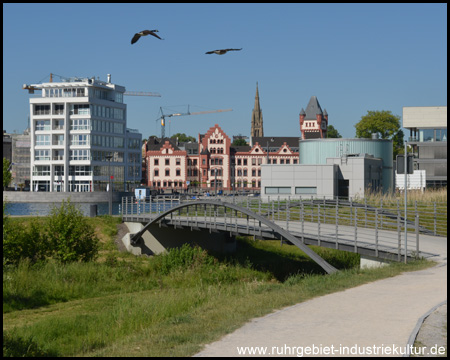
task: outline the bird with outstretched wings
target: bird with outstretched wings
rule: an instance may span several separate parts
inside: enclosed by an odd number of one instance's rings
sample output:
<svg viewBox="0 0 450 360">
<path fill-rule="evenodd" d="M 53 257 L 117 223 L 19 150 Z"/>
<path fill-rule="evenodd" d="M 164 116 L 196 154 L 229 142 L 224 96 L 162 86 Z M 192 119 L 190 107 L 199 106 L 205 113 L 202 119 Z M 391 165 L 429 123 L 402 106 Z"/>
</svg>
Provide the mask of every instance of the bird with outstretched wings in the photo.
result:
<svg viewBox="0 0 450 360">
<path fill-rule="evenodd" d="M 240 49 L 223 49 L 211 51 L 206 52 L 205 54 L 214 54 L 221 55 L 225 54 L 229 51 L 238 51 L 242 50 L 242 48 Z"/>
<path fill-rule="evenodd" d="M 137 42 L 140 38 L 140 37 L 144 36 L 151 35 L 161 40 L 164 40 L 155 33 L 160 32 L 157 30 L 144 30 L 139 32 L 134 35 L 131 41 L 131 44 L 133 44 Z"/>
</svg>

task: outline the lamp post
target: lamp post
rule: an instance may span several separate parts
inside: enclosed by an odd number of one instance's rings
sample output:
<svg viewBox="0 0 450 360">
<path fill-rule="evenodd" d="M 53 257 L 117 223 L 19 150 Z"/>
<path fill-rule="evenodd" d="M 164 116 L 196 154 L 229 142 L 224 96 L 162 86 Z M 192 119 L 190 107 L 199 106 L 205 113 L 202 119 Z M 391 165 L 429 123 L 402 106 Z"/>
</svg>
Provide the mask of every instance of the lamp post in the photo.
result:
<svg viewBox="0 0 450 360">
<path fill-rule="evenodd" d="M 111 161 L 113 156 L 111 154 L 105 156 L 108 161 L 108 191 L 110 192 L 109 197 L 109 215 L 112 215 L 112 193 L 111 174 Z"/>
</svg>

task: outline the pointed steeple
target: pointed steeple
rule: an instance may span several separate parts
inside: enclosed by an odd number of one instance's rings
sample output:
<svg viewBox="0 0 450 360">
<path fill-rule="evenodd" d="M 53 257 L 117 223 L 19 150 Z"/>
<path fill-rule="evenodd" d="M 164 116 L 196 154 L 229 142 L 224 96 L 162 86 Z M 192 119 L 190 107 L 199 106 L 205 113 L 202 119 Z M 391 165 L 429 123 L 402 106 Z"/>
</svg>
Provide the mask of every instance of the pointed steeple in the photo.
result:
<svg viewBox="0 0 450 360">
<path fill-rule="evenodd" d="M 262 137 L 264 136 L 263 131 L 263 120 L 262 111 L 260 107 L 259 92 L 258 86 L 258 82 L 257 81 L 256 87 L 256 91 L 254 108 L 252 112 L 251 129 L 251 137 Z"/>
<path fill-rule="evenodd" d="M 318 115 L 322 115 L 323 113 L 319 103 L 316 96 L 312 96 L 307 106 L 305 120 L 316 120 L 316 116 Z"/>
</svg>

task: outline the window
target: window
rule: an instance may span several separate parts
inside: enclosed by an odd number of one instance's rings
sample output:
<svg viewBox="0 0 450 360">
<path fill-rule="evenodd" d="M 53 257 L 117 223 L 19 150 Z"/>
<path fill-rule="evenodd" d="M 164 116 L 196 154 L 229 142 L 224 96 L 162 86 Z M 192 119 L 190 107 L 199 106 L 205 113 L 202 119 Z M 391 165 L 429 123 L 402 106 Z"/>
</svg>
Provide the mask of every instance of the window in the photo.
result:
<svg viewBox="0 0 450 360">
<path fill-rule="evenodd" d="M 71 150 L 70 153 L 70 160 L 90 160 L 90 151 L 88 150 L 83 150 L 79 149 L 81 150 Z"/>
<path fill-rule="evenodd" d="M 159 165 L 159 159 L 154 159 L 154 165 L 157 166 Z"/>
<path fill-rule="evenodd" d="M 70 130 L 90 130 L 91 128 L 89 119 L 75 119 L 71 120 Z"/>
<path fill-rule="evenodd" d="M 253 177 L 256 176 L 256 169 L 252 169 L 252 175 Z"/>
<path fill-rule="evenodd" d="M 55 166 L 54 175 L 57 176 L 64 176 L 64 166 L 58 165 Z"/>
<path fill-rule="evenodd" d="M 50 176 L 50 166 L 34 166 L 33 176 Z"/>
<path fill-rule="evenodd" d="M 50 135 L 36 135 L 36 146 L 46 146 L 50 145 Z"/>
<path fill-rule="evenodd" d="M 154 176 L 157 177 L 159 176 L 159 171 L 160 170 L 156 169 L 154 171 Z"/>
<path fill-rule="evenodd" d="M 170 159 L 166 158 L 165 161 L 165 165 L 170 165 Z"/>
<path fill-rule="evenodd" d="M 244 169 L 243 172 L 243 176 L 247 176 L 247 169 Z"/>
<path fill-rule="evenodd" d="M 180 176 L 181 174 L 181 170 L 180 169 L 176 169 L 176 176 Z"/>
<path fill-rule="evenodd" d="M 168 176 L 166 177 L 170 176 L 170 171 L 171 170 L 167 169 L 165 171 L 165 176 Z"/>
<path fill-rule="evenodd" d="M 241 163 L 241 159 L 238 159 L 237 161 L 237 165 L 240 165 L 238 166 L 243 165 Z"/>
<path fill-rule="evenodd" d="M 265 187 L 265 194 L 291 194 L 291 187 Z"/>
<path fill-rule="evenodd" d="M 181 159 L 180 158 L 176 158 L 176 165 L 180 166 L 181 162 Z"/>
<path fill-rule="evenodd" d="M 309 194 L 307 195 L 317 194 L 317 187 L 296 187 L 295 190 L 295 194 Z"/>
<path fill-rule="evenodd" d="M 53 114 L 56 115 L 63 115 L 64 113 L 64 104 L 55 104 L 54 106 L 54 110 Z"/>
<path fill-rule="evenodd" d="M 71 135 L 71 145 L 75 145 L 79 146 L 84 145 L 89 145 L 89 135 L 83 135 L 79 134 L 81 135 Z"/>
<path fill-rule="evenodd" d="M 243 165 L 246 166 L 247 164 L 247 159 L 243 159 Z"/>
<path fill-rule="evenodd" d="M 37 120 L 35 123 L 35 130 L 38 131 L 50 130 L 50 120 Z"/>
<path fill-rule="evenodd" d="M 50 160 L 49 150 L 35 150 L 35 160 L 38 161 L 46 160 Z"/>
<path fill-rule="evenodd" d="M 252 165 L 256 165 L 256 158 L 252 158 Z"/>
<path fill-rule="evenodd" d="M 286 164 L 290 164 L 290 159 L 286 159 Z"/>
<path fill-rule="evenodd" d="M 64 128 L 64 120 L 62 119 L 58 119 L 60 120 L 54 120 L 54 130 L 63 130 Z"/>
<path fill-rule="evenodd" d="M 72 176 L 88 176 L 92 175 L 91 168 L 90 166 L 70 166 L 69 169 L 69 175 Z"/>
<path fill-rule="evenodd" d="M 49 115 L 50 113 L 50 105 L 35 105 L 34 108 L 34 115 Z"/>
</svg>

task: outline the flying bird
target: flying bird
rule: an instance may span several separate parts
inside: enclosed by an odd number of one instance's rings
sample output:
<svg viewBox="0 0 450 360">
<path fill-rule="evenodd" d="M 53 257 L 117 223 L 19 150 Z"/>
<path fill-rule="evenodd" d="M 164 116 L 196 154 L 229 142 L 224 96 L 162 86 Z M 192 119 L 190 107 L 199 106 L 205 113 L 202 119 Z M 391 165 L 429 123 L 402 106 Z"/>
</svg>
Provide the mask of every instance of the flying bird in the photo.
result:
<svg viewBox="0 0 450 360">
<path fill-rule="evenodd" d="M 156 30 L 143 30 L 143 31 L 136 33 L 133 37 L 131 41 L 131 44 L 133 44 L 137 42 L 141 36 L 144 36 L 151 35 L 161 40 L 163 40 L 155 33 L 160 31 Z"/>
<path fill-rule="evenodd" d="M 238 51 L 242 50 L 242 48 L 240 49 L 223 49 L 211 51 L 204 53 L 207 54 L 212 54 L 214 53 L 218 55 L 222 55 L 228 52 L 229 51 Z"/>
</svg>

